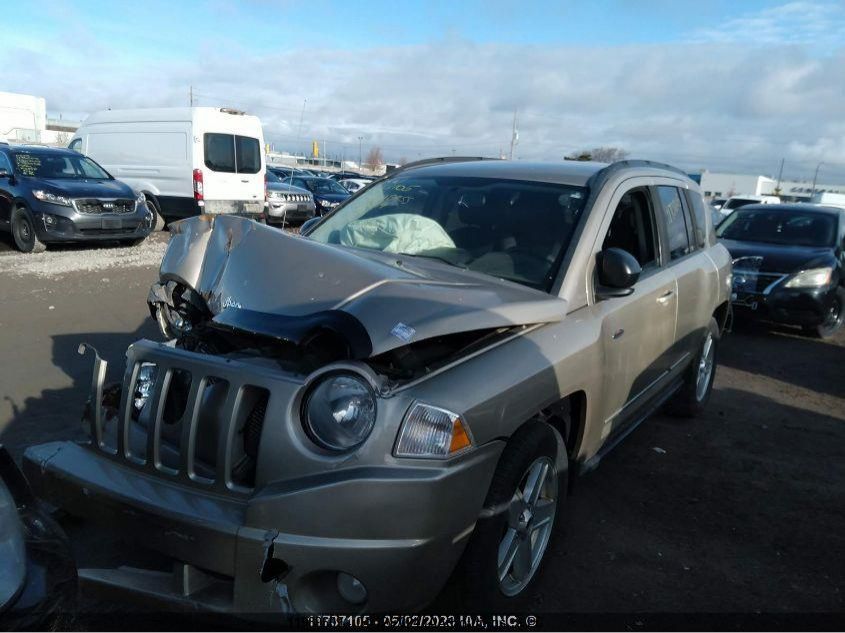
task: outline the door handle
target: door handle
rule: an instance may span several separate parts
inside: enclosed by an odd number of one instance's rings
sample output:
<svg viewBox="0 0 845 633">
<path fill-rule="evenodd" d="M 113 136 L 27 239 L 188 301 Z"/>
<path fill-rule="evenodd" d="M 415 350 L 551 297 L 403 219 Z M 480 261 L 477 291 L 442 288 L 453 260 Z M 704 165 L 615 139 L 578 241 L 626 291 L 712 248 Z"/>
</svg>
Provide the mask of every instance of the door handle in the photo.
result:
<svg viewBox="0 0 845 633">
<path fill-rule="evenodd" d="M 612 339 L 615 340 L 619 339 L 624 333 L 624 329 L 619 329 L 612 334 Z"/>
<path fill-rule="evenodd" d="M 250 181 L 247 179 L 241 179 L 241 182 L 243 183 L 247 183 Z"/>
<path fill-rule="evenodd" d="M 669 290 L 664 293 L 664 294 L 657 298 L 657 302 L 661 304 L 666 304 L 674 293 L 674 291 L 673 290 Z"/>
</svg>

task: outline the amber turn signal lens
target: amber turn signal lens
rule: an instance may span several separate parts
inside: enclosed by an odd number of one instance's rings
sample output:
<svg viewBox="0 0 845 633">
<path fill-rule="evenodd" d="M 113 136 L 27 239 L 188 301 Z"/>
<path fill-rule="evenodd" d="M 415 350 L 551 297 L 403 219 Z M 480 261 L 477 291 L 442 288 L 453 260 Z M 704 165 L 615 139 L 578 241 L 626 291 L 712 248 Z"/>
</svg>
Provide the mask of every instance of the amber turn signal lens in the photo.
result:
<svg viewBox="0 0 845 633">
<path fill-rule="evenodd" d="M 453 423 L 451 443 L 450 444 L 449 453 L 454 453 L 463 449 L 471 445 L 471 440 L 460 418 L 458 418 Z"/>
</svg>

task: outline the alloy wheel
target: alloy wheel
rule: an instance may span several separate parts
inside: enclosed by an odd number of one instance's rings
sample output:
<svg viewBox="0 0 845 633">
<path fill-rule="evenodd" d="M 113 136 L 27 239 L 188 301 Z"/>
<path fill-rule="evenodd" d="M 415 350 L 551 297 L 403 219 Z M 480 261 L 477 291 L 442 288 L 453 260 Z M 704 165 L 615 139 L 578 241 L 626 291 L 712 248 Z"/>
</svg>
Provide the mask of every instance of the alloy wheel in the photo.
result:
<svg viewBox="0 0 845 633">
<path fill-rule="evenodd" d="M 714 363 L 714 357 L 713 336 L 711 332 L 708 332 L 703 345 L 698 367 L 696 382 L 696 397 L 699 402 L 703 400 L 706 394 L 712 375 Z"/>
<path fill-rule="evenodd" d="M 527 469 L 509 504 L 507 511 L 507 527 L 498 548 L 497 569 L 500 589 L 506 596 L 516 596 L 527 586 L 539 567 L 552 532 L 558 498 L 557 481 L 552 460 L 547 455 L 536 459 Z"/>
</svg>

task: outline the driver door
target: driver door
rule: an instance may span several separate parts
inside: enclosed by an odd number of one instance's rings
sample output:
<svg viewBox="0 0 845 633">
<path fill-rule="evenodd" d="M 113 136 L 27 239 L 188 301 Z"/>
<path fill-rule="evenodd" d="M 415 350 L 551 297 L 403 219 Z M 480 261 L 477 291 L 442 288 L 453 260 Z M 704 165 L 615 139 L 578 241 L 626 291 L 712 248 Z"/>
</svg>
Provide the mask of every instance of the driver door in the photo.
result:
<svg viewBox="0 0 845 633">
<path fill-rule="evenodd" d="M 635 181 L 628 181 L 614 193 L 595 252 L 611 247 L 622 248 L 635 257 L 642 267 L 642 273 L 630 296 L 598 299 L 593 306 L 596 318 L 601 320 L 601 346 L 604 352 L 605 375 L 602 402 L 603 425 L 601 437 L 605 440 L 623 432 L 631 424 L 637 422 L 659 391 L 668 375 L 670 350 L 675 340 L 677 301 L 677 284 L 674 274 L 663 265 L 656 221 L 655 207 L 650 188 L 644 183 L 637 186 Z"/>
</svg>

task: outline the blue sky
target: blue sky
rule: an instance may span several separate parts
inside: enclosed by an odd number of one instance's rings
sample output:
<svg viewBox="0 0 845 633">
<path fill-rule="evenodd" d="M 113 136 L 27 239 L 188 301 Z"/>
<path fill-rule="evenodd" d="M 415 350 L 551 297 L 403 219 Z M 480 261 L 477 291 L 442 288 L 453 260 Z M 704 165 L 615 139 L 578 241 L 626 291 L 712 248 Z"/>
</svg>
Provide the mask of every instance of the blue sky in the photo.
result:
<svg viewBox="0 0 845 633">
<path fill-rule="evenodd" d="M 4 35 L 0 42 L 0 90 L 45 95 L 50 112 L 81 118 L 96 109 L 184 105 L 191 85 L 200 105 L 241 107 L 262 116 L 268 140 L 283 149 L 305 149 L 313 138 L 327 143 L 329 153 L 357 153 L 357 136 L 364 136 L 366 146 L 380 145 L 390 160 L 456 152 L 494 154 L 508 145 L 514 108 L 520 112 L 519 158 L 557 159 L 576 148 L 611 144 L 623 147 L 634 155 L 673 161 L 685 167 L 771 172 L 785 156 L 789 175 L 801 177 L 823 158 L 832 177 L 845 178 L 845 132 L 841 105 L 845 75 L 845 4 L 836 0 L 671 2 L 667 0 L 520 2 L 502 0 L 441 2 L 292 0 L 128 2 L 81 0 L 74 2 L 16 2 L 4 7 Z"/>
</svg>

